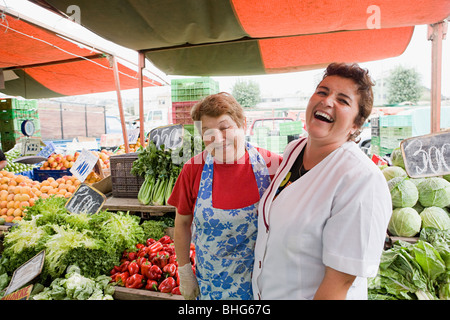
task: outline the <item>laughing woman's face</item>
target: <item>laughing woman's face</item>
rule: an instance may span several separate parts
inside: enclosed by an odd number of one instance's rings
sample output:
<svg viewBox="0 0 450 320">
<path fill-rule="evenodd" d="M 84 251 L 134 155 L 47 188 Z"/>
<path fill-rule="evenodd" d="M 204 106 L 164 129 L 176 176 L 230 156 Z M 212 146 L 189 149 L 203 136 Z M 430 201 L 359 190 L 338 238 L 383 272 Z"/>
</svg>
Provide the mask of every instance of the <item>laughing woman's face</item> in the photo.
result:
<svg viewBox="0 0 450 320">
<path fill-rule="evenodd" d="M 306 125 L 309 137 L 314 141 L 324 144 L 335 144 L 339 146 L 348 141 L 349 135 L 355 132 L 358 128 L 354 123 L 359 110 L 358 104 L 360 96 L 357 91 L 357 84 L 351 79 L 345 78 L 338 76 L 328 76 L 319 84 L 309 101 L 306 112 Z"/>
</svg>

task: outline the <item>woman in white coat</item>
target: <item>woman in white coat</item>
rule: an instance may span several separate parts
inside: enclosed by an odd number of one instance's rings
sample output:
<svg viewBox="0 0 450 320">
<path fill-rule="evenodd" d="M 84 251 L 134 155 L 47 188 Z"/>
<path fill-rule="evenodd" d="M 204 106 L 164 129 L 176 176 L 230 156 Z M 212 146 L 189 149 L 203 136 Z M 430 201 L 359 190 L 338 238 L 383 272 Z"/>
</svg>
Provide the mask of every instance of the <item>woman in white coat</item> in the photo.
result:
<svg viewBox="0 0 450 320">
<path fill-rule="evenodd" d="M 340 64 L 334 63 L 329 65 L 322 80 L 309 100 L 306 112 L 306 125 L 309 136 L 292 142 L 286 147 L 281 164 L 272 182 L 259 202 L 258 233 L 256 245 L 252 284 L 255 299 L 367 299 L 367 277 L 376 276 L 391 212 L 391 199 L 387 184 L 380 170 L 358 147 L 354 141 L 361 127 L 371 112 L 373 103 L 372 82 L 367 71 L 354 64 Z"/>
</svg>

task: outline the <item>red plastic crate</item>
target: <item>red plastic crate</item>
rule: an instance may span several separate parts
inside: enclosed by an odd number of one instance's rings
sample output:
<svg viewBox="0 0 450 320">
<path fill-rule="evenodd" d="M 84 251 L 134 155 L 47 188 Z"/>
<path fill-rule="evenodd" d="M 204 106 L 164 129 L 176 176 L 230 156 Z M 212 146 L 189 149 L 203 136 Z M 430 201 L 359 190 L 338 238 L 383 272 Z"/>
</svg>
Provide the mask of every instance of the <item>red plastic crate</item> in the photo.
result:
<svg viewBox="0 0 450 320">
<path fill-rule="evenodd" d="M 198 101 L 184 101 L 180 102 L 173 102 L 172 105 L 172 115 L 173 123 L 176 124 L 193 124 L 193 121 L 191 117 L 190 112 L 192 108 Z"/>
</svg>

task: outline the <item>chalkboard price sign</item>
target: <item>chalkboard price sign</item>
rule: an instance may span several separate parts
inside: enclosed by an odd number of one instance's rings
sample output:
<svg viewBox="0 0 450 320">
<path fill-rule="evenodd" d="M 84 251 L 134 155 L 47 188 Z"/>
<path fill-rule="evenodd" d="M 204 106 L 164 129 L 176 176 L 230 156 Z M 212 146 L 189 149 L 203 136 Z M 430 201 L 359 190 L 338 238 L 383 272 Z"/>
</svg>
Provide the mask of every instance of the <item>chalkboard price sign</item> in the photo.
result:
<svg viewBox="0 0 450 320">
<path fill-rule="evenodd" d="M 406 139 L 402 141 L 400 146 L 404 160 L 406 171 L 410 177 L 415 178 L 437 176 L 450 174 L 450 131 L 444 131 L 446 132 L 435 133 Z"/>
<path fill-rule="evenodd" d="M 170 125 L 166 126 L 158 127 L 150 131 L 150 140 L 153 141 L 157 148 L 164 144 L 165 149 L 175 149 L 182 146 L 183 140 L 183 129 L 184 131 L 183 125 L 179 124 L 174 125 Z"/>
<path fill-rule="evenodd" d="M 71 197 L 67 202 L 65 206 L 69 212 L 78 214 L 81 213 L 95 214 L 101 209 L 106 199 L 105 195 L 93 187 L 83 183 L 84 184 L 80 184 Z"/>
</svg>

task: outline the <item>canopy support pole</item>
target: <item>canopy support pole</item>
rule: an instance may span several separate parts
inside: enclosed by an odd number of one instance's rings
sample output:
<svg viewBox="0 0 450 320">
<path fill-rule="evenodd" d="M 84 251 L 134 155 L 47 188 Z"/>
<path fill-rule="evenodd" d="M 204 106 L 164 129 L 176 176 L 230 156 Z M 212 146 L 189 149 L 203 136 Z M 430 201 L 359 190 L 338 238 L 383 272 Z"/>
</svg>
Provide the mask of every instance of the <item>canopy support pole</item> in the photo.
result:
<svg viewBox="0 0 450 320">
<path fill-rule="evenodd" d="M 114 76 L 117 96 L 119 108 L 119 112 L 122 128 L 125 150 L 126 153 L 129 153 L 129 149 L 128 136 L 125 120 L 124 116 L 122 99 L 121 95 L 120 84 L 117 60 L 115 56 L 112 56 L 112 61 Z"/>
<path fill-rule="evenodd" d="M 440 111 L 441 107 L 441 87 L 442 65 L 442 41 L 445 37 L 447 28 L 447 21 L 441 21 L 439 22 L 428 26 L 428 40 L 432 41 L 431 82 L 431 125 L 430 123 L 431 133 L 435 133 L 440 131 L 440 119 L 441 115 Z"/>
<path fill-rule="evenodd" d="M 139 111 L 140 131 L 140 135 L 141 145 L 145 147 L 145 143 L 146 139 L 144 129 L 144 124 L 145 116 L 144 111 L 143 90 L 143 70 L 145 67 L 145 53 L 141 51 L 139 52 L 138 61 L 138 71 L 139 71 L 138 75 L 139 97 Z"/>
</svg>

